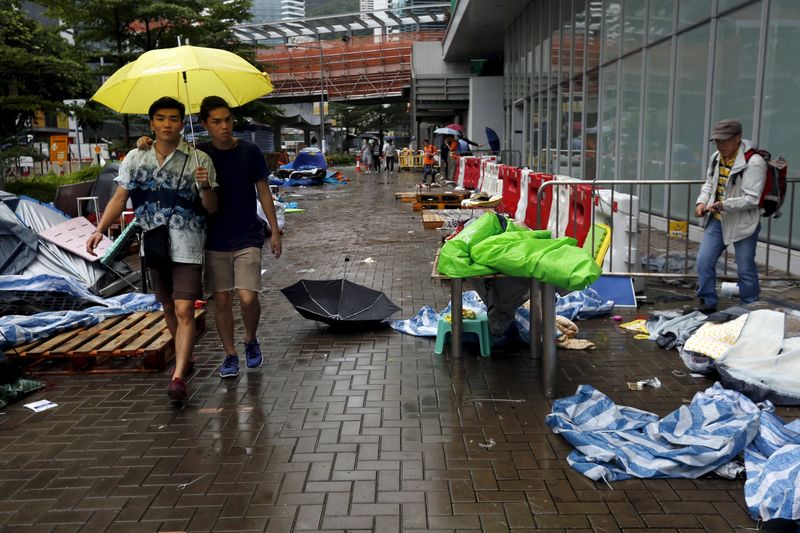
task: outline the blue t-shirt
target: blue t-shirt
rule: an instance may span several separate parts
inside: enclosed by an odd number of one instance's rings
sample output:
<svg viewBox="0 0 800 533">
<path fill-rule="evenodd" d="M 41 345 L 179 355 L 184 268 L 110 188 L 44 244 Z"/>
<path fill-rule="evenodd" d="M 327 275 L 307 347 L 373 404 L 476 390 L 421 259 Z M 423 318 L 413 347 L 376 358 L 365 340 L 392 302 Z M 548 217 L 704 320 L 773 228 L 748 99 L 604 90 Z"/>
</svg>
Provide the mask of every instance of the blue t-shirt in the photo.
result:
<svg viewBox="0 0 800 533">
<path fill-rule="evenodd" d="M 198 147 L 210 156 L 217 174 L 219 204 L 217 212 L 207 217 L 207 226 L 206 249 L 214 251 L 235 251 L 251 247 L 262 247 L 265 239 L 264 224 L 257 214 L 257 195 L 255 184 L 260 181 L 268 179 L 269 171 L 264 157 L 261 151 L 255 144 L 239 139 L 235 146 L 226 150 L 217 149 L 210 143 L 199 143 Z"/>
</svg>

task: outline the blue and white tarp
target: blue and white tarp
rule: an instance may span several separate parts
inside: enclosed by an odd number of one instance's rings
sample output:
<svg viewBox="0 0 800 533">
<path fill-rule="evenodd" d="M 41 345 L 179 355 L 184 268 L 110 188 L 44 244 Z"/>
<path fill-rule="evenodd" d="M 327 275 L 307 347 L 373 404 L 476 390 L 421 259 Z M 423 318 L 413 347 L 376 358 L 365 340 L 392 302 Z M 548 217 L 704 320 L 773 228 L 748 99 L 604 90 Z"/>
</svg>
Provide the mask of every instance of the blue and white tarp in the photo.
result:
<svg viewBox="0 0 800 533">
<path fill-rule="evenodd" d="M 401 332 L 417 336 L 430 337 L 436 337 L 438 330 L 438 323 L 441 317 L 450 313 L 452 303 L 448 303 L 447 307 L 438 314 L 431 306 L 424 306 L 415 316 L 410 319 L 404 320 L 389 320 L 388 324 L 394 329 Z M 467 291 L 462 294 L 462 305 L 464 309 L 473 309 L 477 314 L 486 313 L 486 306 L 475 291 Z"/>
<path fill-rule="evenodd" d="M 746 467 L 745 500 L 752 517 L 763 520 L 779 519 L 800 520 L 800 419 L 787 424 L 774 414 L 774 407 L 769 401 L 757 405 L 740 393 L 723 388 L 718 382 L 705 391 L 697 393 L 688 406 L 683 406 L 660 420 L 655 414 L 633 408 L 616 405 L 606 396 L 589 385 L 580 385 L 575 395 L 555 401 L 546 423 L 575 447 L 567 459 L 571 466 L 591 479 L 611 481 L 633 478 L 696 478 L 723 467 L 743 453 Z"/>
<path fill-rule="evenodd" d="M 603 300 L 599 293 L 593 288 L 584 288 L 586 289 L 571 292 L 563 296 L 558 296 L 556 302 L 556 314 L 571 320 L 579 320 L 592 318 L 609 314 L 614 308 L 615 302 L 612 300 Z"/>
<path fill-rule="evenodd" d="M 147 312 L 161 310 L 161 305 L 155 301 L 155 296 L 136 293 L 128 293 L 105 299 L 91 293 L 78 283 L 70 278 L 42 274 L 34 276 L 0 276 L 0 290 L 57 291 L 68 293 L 99 304 L 80 311 L 67 311 L 40 313 L 31 316 L 13 315 L 0 317 L 0 349 L 5 349 L 48 337 L 74 328 L 91 326 L 101 322 L 107 317 L 143 311 Z"/>
<path fill-rule="evenodd" d="M 745 501 L 752 516 L 764 520 L 779 518 L 794 520 L 800 519 L 800 419 L 787 424 L 771 412 L 765 410 L 761 416 L 760 431 L 745 451 L 745 463 L 747 474 L 745 485 Z"/>
<path fill-rule="evenodd" d="M 568 457 L 569 465 L 594 480 L 604 479 L 608 481 L 636 478 L 696 478 L 713 471 L 734 459 L 755 436 L 759 427 L 760 409 L 743 394 L 725 389 L 717 383 L 703 392 L 697 393 L 689 405 L 681 407 L 660 420 L 655 414 L 628 407 L 618 407 L 606 396 L 587 384 L 579 386 L 576 395 L 554 401 L 552 413 L 546 417 L 546 423 L 576 448 Z"/>
<path fill-rule="evenodd" d="M 594 288 L 586 288 L 578 291 L 573 291 L 563 296 L 556 296 L 556 314 L 571 320 L 592 318 L 607 315 L 614 309 L 614 301 L 610 300 L 604 301 Z M 515 313 L 515 324 L 519 333 L 520 340 L 524 343 L 528 343 L 530 338 L 530 311 L 524 307 L 519 307 Z"/>
</svg>

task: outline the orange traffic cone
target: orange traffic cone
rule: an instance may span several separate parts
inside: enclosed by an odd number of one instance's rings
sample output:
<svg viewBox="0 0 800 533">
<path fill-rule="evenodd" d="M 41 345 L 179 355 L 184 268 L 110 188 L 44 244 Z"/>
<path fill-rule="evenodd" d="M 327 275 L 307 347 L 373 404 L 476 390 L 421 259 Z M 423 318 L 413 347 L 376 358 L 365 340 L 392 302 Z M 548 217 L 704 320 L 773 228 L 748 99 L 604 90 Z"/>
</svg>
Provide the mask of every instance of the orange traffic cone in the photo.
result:
<svg viewBox="0 0 800 533">
<path fill-rule="evenodd" d="M 356 167 L 355 171 L 358 173 L 361 173 L 362 171 L 361 167 L 360 156 L 356 156 Z"/>
</svg>

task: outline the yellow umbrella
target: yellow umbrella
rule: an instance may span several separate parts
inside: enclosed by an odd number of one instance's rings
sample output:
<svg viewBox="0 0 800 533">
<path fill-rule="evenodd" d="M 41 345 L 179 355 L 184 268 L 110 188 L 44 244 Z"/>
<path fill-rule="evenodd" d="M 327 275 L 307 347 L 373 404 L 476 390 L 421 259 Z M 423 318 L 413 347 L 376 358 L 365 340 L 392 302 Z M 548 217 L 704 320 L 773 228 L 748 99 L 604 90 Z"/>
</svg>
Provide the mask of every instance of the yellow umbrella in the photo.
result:
<svg viewBox="0 0 800 533">
<path fill-rule="evenodd" d="M 116 71 L 93 95 L 92 99 L 120 113 L 147 114 L 150 105 L 160 97 L 169 96 L 181 101 L 187 108 L 187 113 L 197 113 L 204 97 L 214 95 L 225 99 L 231 107 L 237 107 L 272 92 L 273 88 L 269 76 L 235 54 L 223 50 L 185 45 L 173 48 L 148 51 L 135 60 Z"/>
</svg>

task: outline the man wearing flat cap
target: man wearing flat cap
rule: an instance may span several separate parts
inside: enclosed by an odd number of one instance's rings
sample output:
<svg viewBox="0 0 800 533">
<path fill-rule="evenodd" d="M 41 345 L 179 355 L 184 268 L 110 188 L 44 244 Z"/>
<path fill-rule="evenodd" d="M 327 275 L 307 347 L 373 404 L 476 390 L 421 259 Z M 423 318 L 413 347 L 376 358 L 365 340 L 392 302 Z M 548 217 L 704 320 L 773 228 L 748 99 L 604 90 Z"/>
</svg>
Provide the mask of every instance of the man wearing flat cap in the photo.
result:
<svg viewBox="0 0 800 533">
<path fill-rule="evenodd" d="M 708 168 L 705 182 L 696 201 L 695 216 L 704 218 L 704 234 L 697 258 L 699 310 L 707 314 L 716 310 L 718 299 L 716 291 L 716 263 L 727 247 L 733 243 L 737 268 L 740 303 L 751 303 L 757 301 L 759 296 L 759 283 L 755 255 L 760 227 L 760 216 L 759 201 L 765 181 L 767 162 L 755 152 L 747 160 L 745 153 L 754 146 L 750 141 L 742 139 L 742 125 L 738 120 L 728 119 L 717 122 L 714 126 L 710 140 L 715 143 L 717 150 L 712 154 Z"/>
</svg>

